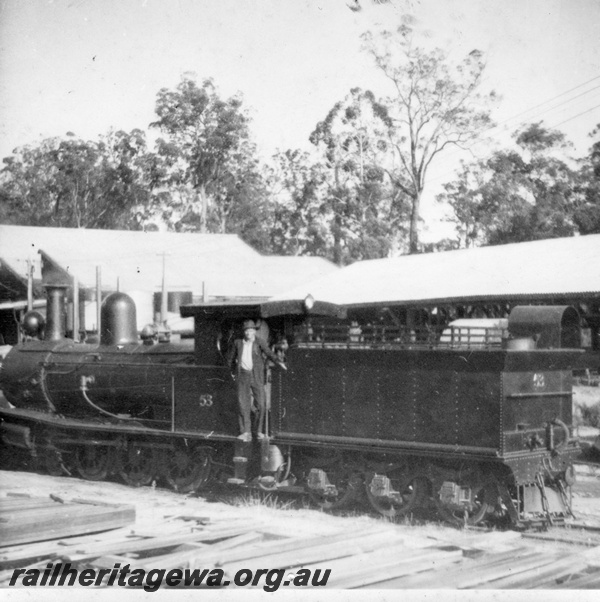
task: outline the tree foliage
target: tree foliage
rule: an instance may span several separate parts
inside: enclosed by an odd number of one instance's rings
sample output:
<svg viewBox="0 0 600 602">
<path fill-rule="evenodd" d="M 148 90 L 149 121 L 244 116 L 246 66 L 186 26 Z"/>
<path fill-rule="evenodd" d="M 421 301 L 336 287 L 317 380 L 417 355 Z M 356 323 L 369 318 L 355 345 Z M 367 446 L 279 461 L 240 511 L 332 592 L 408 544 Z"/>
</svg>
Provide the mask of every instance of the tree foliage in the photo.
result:
<svg viewBox="0 0 600 602">
<path fill-rule="evenodd" d="M 575 209 L 573 218 L 581 234 L 585 234 L 600 233 L 600 138 L 593 143 L 590 149 L 589 154 L 582 162 L 580 170 L 579 195 Z M 595 138 L 600 137 L 600 124 L 598 124 L 594 130 L 590 133 L 590 137 Z"/>
<path fill-rule="evenodd" d="M 385 108 L 378 103 L 371 92 L 354 87 L 343 101 L 336 103 L 323 121 L 318 123 L 309 140 L 317 147 L 321 159 L 319 165 L 322 189 L 319 200 L 318 211 L 332 239 L 331 258 L 339 264 L 360 259 L 387 256 L 400 232 L 405 208 L 405 197 L 389 179 L 382 167 L 389 148 L 386 135 Z"/>
<path fill-rule="evenodd" d="M 277 181 L 280 187 L 274 242 L 277 250 L 299 254 L 317 254 L 331 259 L 341 265 L 352 261 L 387 256 L 402 236 L 406 213 L 406 197 L 387 176 L 381 165 L 389 148 L 385 125 L 380 116 L 383 110 L 378 104 L 371 92 L 354 87 L 344 99 L 333 106 L 323 121 L 319 122 L 309 138 L 316 150 L 312 155 L 290 150 L 278 155 Z"/>
<path fill-rule="evenodd" d="M 326 224 L 322 218 L 320 209 L 323 183 L 323 175 L 320 164 L 311 160 L 309 154 L 296 149 L 278 153 L 275 157 L 275 165 L 268 180 L 270 195 L 275 200 L 271 238 L 274 253 L 286 255 L 311 255 L 327 257 L 329 253 L 329 236 Z"/>
<path fill-rule="evenodd" d="M 122 131 L 112 132 L 97 142 L 81 140 L 71 133 L 63 138 L 44 139 L 38 146 L 26 146 L 15 149 L 12 156 L 5 158 L 1 175 L 0 200 L 3 221 L 8 223 L 47 226 L 105 228 L 115 227 L 130 228 L 136 226 L 132 207 L 146 202 L 149 196 L 146 141 L 143 131 L 134 130 L 129 133 Z"/>
<path fill-rule="evenodd" d="M 157 155 L 162 165 L 164 186 L 171 193 L 161 198 L 162 213 L 176 229 L 221 232 L 230 231 L 229 220 L 238 209 L 241 191 L 245 192 L 244 202 L 247 206 L 250 198 L 254 198 L 263 186 L 255 155 L 256 151 L 249 137 L 249 119 L 243 109 L 241 97 L 237 96 L 224 100 L 219 95 L 212 80 L 206 79 L 199 86 L 191 76 L 185 75 L 175 90 L 164 88 L 158 92 L 156 106 L 157 121 L 151 124 L 165 135 L 157 141 Z"/>
<path fill-rule="evenodd" d="M 411 199 L 411 210 L 409 232 L 409 250 L 413 254 L 419 250 L 418 230 L 421 200 L 429 168 L 436 156 L 449 147 L 465 147 L 491 125 L 488 106 L 497 97 L 493 91 L 485 95 L 479 92 L 485 65 L 482 53 L 478 50 L 472 50 L 459 65 L 452 65 L 443 51 L 439 49 L 429 51 L 415 45 L 413 31 L 409 23 L 404 23 L 395 32 L 385 31 L 376 36 L 371 33 L 364 34 L 365 49 L 373 58 L 377 67 L 391 83 L 394 91 L 393 95 L 381 102 L 386 112 L 380 116 L 388 127 L 388 137 L 394 153 L 394 162 L 387 168 L 396 186 Z"/>
<path fill-rule="evenodd" d="M 516 150 L 503 150 L 495 152 L 491 157 L 471 164 L 464 164 L 459 179 L 445 185 L 445 192 L 439 196 L 439 200 L 448 202 L 454 213 L 453 219 L 461 245 L 466 247 L 487 244 L 499 244 L 574 235 L 577 229 L 573 214 L 578 200 L 579 174 L 556 154 L 568 145 L 562 132 L 545 128 L 539 123 L 533 123 L 523 127 L 513 135 L 517 146 Z"/>
<path fill-rule="evenodd" d="M 356 87 L 332 107 L 311 133 L 312 153 L 290 150 L 277 154 L 270 168 L 260 162 L 249 132 L 251 123 L 239 94 L 224 100 L 210 78 L 200 82 L 186 74 L 174 89 L 162 88 L 156 96 L 156 119 L 150 126 L 161 132 L 154 150 L 149 150 L 143 130 L 113 131 L 95 141 L 83 140 L 72 134 L 43 140 L 40 144 L 20 147 L 4 160 L 0 176 L 0 219 L 3 223 L 98 228 L 146 228 L 157 222 L 171 230 L 235 233 L 264 253 L 319 255 L 343 265 L 357 260 L 385 257 L 406 247 L 413 252 L 600 232 L 600 125 L 591 135 L 595 139 L 588 156 L 576 167 L 563 154 L 568 145 L 563 134 L 535 122 L 514 133 L 515 146 L 464 166 L 456 181 L 448 183 L 440 199 L 450 204 L 458 238 L 429 245 L 420 245 L 418 235 L 420 204 L 429 168 L 436 157 L 450 147 L 466 147 L 491 125 L 488 107 L 496 95 L 479 93 L 485 65 L 482 53 L 474 49 L 460 64 L 452 65 L 441 50 L 426 51 L 415 44 L 409 21 L 396 31 L 364 35 L 365 48 L 392 86 L 393 94 L 378 100 L 372 92 Z"/>
</svg>

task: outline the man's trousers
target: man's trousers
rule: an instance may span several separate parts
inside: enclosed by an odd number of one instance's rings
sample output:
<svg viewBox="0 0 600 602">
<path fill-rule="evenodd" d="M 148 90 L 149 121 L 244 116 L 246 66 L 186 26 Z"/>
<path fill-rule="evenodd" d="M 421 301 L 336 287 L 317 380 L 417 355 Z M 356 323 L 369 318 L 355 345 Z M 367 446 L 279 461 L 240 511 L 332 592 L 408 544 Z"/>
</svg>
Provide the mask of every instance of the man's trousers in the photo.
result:
<svg viewBox="0 0 600 602">
<path fill-rule="evenodd" d="M 265 401 L 265 396 L 264 383 L 260 382 L 255 379 L 252 371 L 239 370 L 237 382 L 238 404 L 238 413 L 240 433 L 251 433 L 251 421 L 252 399 L 254 398 L 258 411 L 258 432 L 262 432 L 264 423 Z"/>
</svg>

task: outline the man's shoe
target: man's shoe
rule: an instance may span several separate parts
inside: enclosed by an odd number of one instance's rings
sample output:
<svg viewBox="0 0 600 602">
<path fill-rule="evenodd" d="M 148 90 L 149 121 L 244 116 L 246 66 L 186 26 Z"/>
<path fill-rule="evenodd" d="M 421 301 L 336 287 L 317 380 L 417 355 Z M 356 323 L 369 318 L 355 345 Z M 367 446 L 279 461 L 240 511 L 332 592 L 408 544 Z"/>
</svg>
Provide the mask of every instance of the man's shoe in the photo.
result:
<svg viewBox="0 0 600 602">
<path fill-rule="evenodd" d="M 258 433 L 257 434 L 257 439 L 260 440 L 265 439 L 265 434 L 261 432 L 260 432 Z"/>
<path fill-rule="evenodd" d="M 251 433 L 247 432 L 245 433 L 243 433 L 237 437 L 239 439 L 244 442 L 251 442 L 252 438 Z"/>
</svg>

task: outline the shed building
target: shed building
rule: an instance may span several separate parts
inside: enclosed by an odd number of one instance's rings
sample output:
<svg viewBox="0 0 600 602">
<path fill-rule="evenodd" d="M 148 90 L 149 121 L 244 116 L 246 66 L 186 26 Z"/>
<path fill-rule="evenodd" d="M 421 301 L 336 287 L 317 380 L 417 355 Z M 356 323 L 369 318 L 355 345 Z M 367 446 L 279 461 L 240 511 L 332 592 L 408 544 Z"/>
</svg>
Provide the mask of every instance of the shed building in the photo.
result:
<svg viewBox="0 0 600 602">
<path fill-rule="evenodd" d="M 521 243 L 357 262 L 326 277 L 302 284 L 280 295 L 276 299 L 301 299 L 310 293 L 315 299 L 347 306 L 350 316 L 360 321 L 391 320 L 408 327 L 424 326 L 441 328 L 453 319 L 468 317 L 503 318 L 517 305 L 542 304 L 574 305 L 582 317 L 585 346 L 600 350 L 600 234 L 577 237 L 545 240 Z"/>
<path fill-rule="evenodd" d="M 95 294 L 97 267 L 101 274 L 101 290 L 105 293 L 117 290 L 131 294 L 138 307 L 138 328 L 155 319 L 156 297 L 161 291 L 164 272 L 166 290 L 171 292 L 169 312 L 170 325 L 178 329 L 181 320 L 177 301 L 221 300 L 225 299 L 264 300 L 306 280 L 311 280 L 338 270 L 337 266 L 323 258 L 309 257 L 283 257 L 262 255 L 234 234 L 213 234 L 48 228 L 0 225 L 0 303 L 10 303 L 10 311 L 21 310 L 26 305 L 28 264 L 33 267 L 34 299 L 41 300 L 44 294 L 42 284 L 63 283 L 72 286 L 75 276 L 81 291 L 82 307 L 88 307 L 83 319 L 87 330 L 96 330 Z M 12 314 L 6 319 L 14 323 Z"/>
</svg>

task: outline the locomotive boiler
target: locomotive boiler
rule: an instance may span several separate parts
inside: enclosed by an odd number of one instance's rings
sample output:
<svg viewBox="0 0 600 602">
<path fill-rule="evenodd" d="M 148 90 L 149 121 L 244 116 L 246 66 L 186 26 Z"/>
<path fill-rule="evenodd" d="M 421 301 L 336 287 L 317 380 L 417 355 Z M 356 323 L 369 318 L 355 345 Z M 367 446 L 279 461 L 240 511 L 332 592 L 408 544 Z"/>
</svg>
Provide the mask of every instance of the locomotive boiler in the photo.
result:
<svg viewBox="0 0 600 602">
<path fill-rule="evenodd" d="M 579 315 L 570 307 L 516 307 L 505 324 L 450 325 L 442 333 L 421 333 L 390 325 L 349 320 L 345 308 L 311 299 L 257 303 L 214 303 L 181 307 L 182 317 L 195 317 L 194 347 L 138 338 L 135 328 L 135 306 L 127 295 L 114 293 L 103 302 L 100 338 L 95 342 L 76 343 L 64 336 L 64 289 L 50 287 L 45 335 L 13 347 L 0 369 L 0 386 L 12 407 L 0 409 L 3 444 L 25 449 L 52 473 L 77 472 L 85 478 L 98 480 L 117 473 L 130 485 L 143 485 L 162 478 L 181 492 L 202 488 L 211 476 L 236 486 L 305 493 L 322 508 L 338 508 L 356 500 L 366 500 L 375 510 L 389 517 L 400 516 L 424 506 L 435 506 L 447 521 L 473 524 L 494 516 L 521 525 L 558 522 L 570 514 L 570 488 L 574 477 L 572 461 L 580 450 L 572 434 L 572 369 L 579 356 Z M 285 360 L 288 370 L 271 369 L 267 384 L 270 409 L 263 438 L 248 443 L 237 439 L 236 386 L 226 359 L 244 319 L 256 320 L 261 335 Z"/>
</svg>

